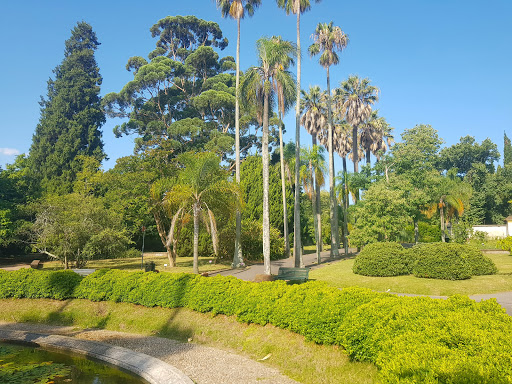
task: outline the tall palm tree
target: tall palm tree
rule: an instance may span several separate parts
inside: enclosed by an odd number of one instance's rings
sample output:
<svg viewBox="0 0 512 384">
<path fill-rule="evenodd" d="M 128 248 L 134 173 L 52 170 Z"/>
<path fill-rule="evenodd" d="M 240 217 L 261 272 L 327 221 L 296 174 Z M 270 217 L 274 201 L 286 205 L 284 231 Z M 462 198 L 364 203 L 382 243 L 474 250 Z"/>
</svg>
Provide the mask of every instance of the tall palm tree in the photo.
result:
<svg viewBox="0 0 512 384">
<path fill-rule="evenodd" d="M 301 109 L 302 113 L 301 120 L 301 125 L 311 134 L 313 149 L 317 144 L 317 135 L 325 136 L 323 132 L 326 125 L 326 118 L 325 93 L 321 91 L 319 86 L 310 86 L 309 92 L 302 90 Z M 313 203 L 315 219 L 315 233 L 318 233 L 318 238 L 321 242 L 317 242 L 317 252 L 321 252 L 323 249 L 322 238 L 321 219 L 320 186 L 319 179 L 315 175 L 314 192 L 314 199 Z M 323 174 L 321 176 L 323 180 Z"/>
<path fill-rule="evenodd" d="M 236 87 L 235 110 L 235 168 L 236 182 L 240 185 L 240 128 L 239 124 L 240 104 L 239 90 L 240 86 L 240 20 L 244 18 L 247 13 L 250 17 L 254 14 L 254 10 L 261 4 L 261 0 L 215 0 L 217 5 L 221 10 L 223 17 L 231 17 L 237 21 L 237 38 L 236 61 Z M 238 267 L 243 261 L 241 241 L 241 213 L 237 210 L 236 219 L 236 227 L 235 248 L 233 262 L 233 267 Z"/>
<path fill-rule="evenodd" d="M 320 195 L 320 187 L 325 184 L 324 175 L 326 170 L 324 154 L 323 156 L 324 147 L 315 145 L 311 148 L 302 148 L 302 154 L 304 166 L 303 177 L 303 183 L 305 191 L 312 203 L 314 223 L 314 229 L 316 245 L 317 262 L 318 264 L 322 261 L 320 255 L 322 242 L 321 233 L 321 216 L 315 201 Z"/>
<path fill-rule="evenodd" d="M 344 222 L 343 226 L 343 243 L 345 255 L 348 255 L 348 243 L 347 239 L 348 231 L 348 196 L 349 192 L 348 187 L 348 179 L 346 158 L 351 149 L 351 139 L 349 133 L 349 125 L 344 121 L 340 121 L 335 126 L 333 134 L 333 143 L 334 149 L 342 159 L 343 172 L 342 173 L 342 184 L 341 182 L 342 189 L 340 194 L 342 197 Z"/>
<path fill-rule="evenodd" d="M 216 254 L 218 242 L 215 216 L 213 210 L 217 206 L 234 212 L 240 207 L 241 195 L 237 184 L 228 181 L 228 174 L 220 165 L 220 159 L 216 154 L 209 152 L 201 153 L 186 153 L 177 158 L 183 168 L 178 175 L 176 182 L 166 194 L 165 203 L 173 215 L 170 233 L 172 237 L 176 221 L 185 210 L 192 210 L 194 231 L 193 238 L 193 273 L 199 273 L 198 264 L 199 220 L 202 218 L 207 229 L 212 237 L 213 247 Z"/>
<path fill-rule="evenodd" d="M 269 141 L 269 119 L 270 99 L 275 81 L 281 84 L 289 84 L 293 82 L 293 78 L 290 72 L 286 71 L 282 63 L 289 63 L 295 54 L 295 49 L 293 45 L 278 38 L 262 38 L 257 41 L 257 47 L 259 63 L 259 67 L 252 67 L 247 71 L 244 83 L 243 82 L 242 92 L 257 103 L 263 98 L 262 144 L 263 182 L 263 241 L 264 273 L 271 275 L 270 260 L 269 203 L 269 153 L 268 149 Z"/>
<path fill-rule="evenodd" d="M 360 135 L 359 139 L 360 139 L 361 146 L 365 153 L 365 158 L 368 165 L 370 164 L 370 154 L 372 153 L 379 159 L 382 154 L 385 153 L 394 140 L 392 133 L 393 128 L 387 123 L 384 117 L 378 116 L 378 110 L 371 112 L 370 116 L 361 124 Z"/>
<path fill-rule="evenodd" d="M 301 79 L 301 55 L 300 32 L 300 15 L 311 8 L 311 0 L 276 0 L 278 7 L 283 8 L 289 16 L 290 13 L 296 14 L 296 30 L 297 36 L 296 45 L 297 69 L 296 108 L 296 127 L 295 150 L 295 160 L 296 164 L 300 164 L 300 101 Z M 303 267 L 301 240 L 300 235 L 301 231 L 300 222 L 300 187 L 300 171 L 298 166 L 295 171 L 295 182 L 294 219 L 294 249 L 295 267 Z M 319 3 L 322 0 L 315 0 L 315 3 Z"/>
<path fill-rule="evenodd" d="M 327 70 L 327 101 L 328 123 L 328 149 L 329 153 L 330 201 L 331 225 L 331 256 L 335 257 L 339 257 L 338 248 L 339 248 L 338 235 L 337 203 L 334 189 L 335 183 L 334 162 L 333 139 L 333 122 L 331 100 L 330 77 L 330 66 L 339 64 L 339 57 L 336 51 L 340 52 L 348 45 L 348 36 L 342 31 L 340 27 L 334 26 L 331 21 L 329 24 L 325 23 L 319 23 L 313 35 L 312 35 L 314 42 L 309 48 L 310 55 L 314 56 L 321 53 L 319 63 Z"/>
<path fill-rule="evenodd" d="M 440 219 L 441 238 L 442 242 L 446 242 L 446 221 L 454 217 L 460 217 L 469 203 L 470 198 L 472 193 L 472 189 L 470 185 L 460 180 L 454 171 L 449 171 L 447 175 L 441 178 L 437 184 L 434 191 L 437 201 L 432 202 L 423 213 L 425 213 L 427 217 L 431 217 L 437 212 L 439 213 Z"/>
<path fill-rule="evenodd" d="M 286 198 L 285 164 L 284 155 L 283 128 L 282 119 L 285 113 L 293 104 L 296 87 L 295 82 L 292 77 L 287 75 L 282 76 L 283 71 L 287 71 L 290 65 L 294 63 L 293 57 L 284 54 L 281 59 L 274 62 L 274 74 L 272 78 L 272 83 L 274 92 L 277 98 L 277 104 L 279 116 L 279 132 L 280 154 L 281 181 L 282 187 L 283 221 L 283 231 L 285 242 L 285 253 L 286 257 L 290 257 L 290 248 L 288 232 L 288 218 Z M 283 41 L 280 37 L 273 37 L 273 39 L 278 46 L 282 44 L 285 51 L 289 51 L 294 47 L 292 43 L 287 41 Z"/>
<path fill-rule="evenodd" d="M 359 127 L 371 114 L 372 110 L 371 105 L 378 101 L 378 94 L 379 90 L 377 87 L 370 85 L 370 80 L 367 78 L 362 79 L 357 76 L 350 76 L 347 80 L 341 83 L 340 87 L 336 91 L 336 97 L 339 98 L 343 109 L 346 121 L 352 126 L 352 155 L 354 166 L 354 173 L 358 173 L 359 154 L 358 137 L 358 131 Z"/>
</svg>

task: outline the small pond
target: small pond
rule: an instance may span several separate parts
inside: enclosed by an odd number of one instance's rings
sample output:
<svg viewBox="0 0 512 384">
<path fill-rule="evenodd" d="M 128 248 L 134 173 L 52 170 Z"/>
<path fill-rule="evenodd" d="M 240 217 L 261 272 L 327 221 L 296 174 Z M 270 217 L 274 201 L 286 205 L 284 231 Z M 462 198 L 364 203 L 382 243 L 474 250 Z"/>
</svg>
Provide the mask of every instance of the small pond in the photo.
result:
<svg viewBox="0 0 512 384">
<path fill-rule="evenodd" d="M 85 384 L 142 384 L 146 382 L 141 379 L 114 367 L 79 356 L 71 354 L 58 353 L 41 349 L 41 348 L 4 343 L 0 343 L 0 383 L 21 384 L 37 383 L 42 384 L 58 384 L 62 383 Z"/>
</svg>

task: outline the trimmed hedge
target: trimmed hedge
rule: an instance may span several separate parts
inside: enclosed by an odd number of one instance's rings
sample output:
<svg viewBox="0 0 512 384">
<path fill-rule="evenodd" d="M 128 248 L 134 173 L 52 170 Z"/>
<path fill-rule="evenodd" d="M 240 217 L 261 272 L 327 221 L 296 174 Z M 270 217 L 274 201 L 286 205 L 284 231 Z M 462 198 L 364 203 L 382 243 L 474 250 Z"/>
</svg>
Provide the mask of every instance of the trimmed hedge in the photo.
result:
<svg viewBox="0 0 512 384">
<path fill-rule="evenodd" d="M 232 277 L 206 277 L 184 274 L 164 274 L 100 270 L 82 280 L 78 275 L 71 278 L 71 272 L 20 271 L 0 273 L 0 297 L 50 297 L 65 296 L 62 287 L 74 287 L 74 297 L 97 301 L 104 300 L 129 302 L 146 306 L 185 307 L 201 312 L 210 312 L 216 314 L 234 315 L 242 322 L 273 325 L 296 332 L 317 343 L 342 345 L 354 360 L 374 362 L 379 368 L 382 383 L 510 383 L 512 379 L 512 344 L 508 341 L 512 330 L 512 320 L 493 299 L 477 303 L 464 296 L 455 296 L 447 300 L 437 300 L 424 297 L 399 297 L 360 288 L 337 289 L 320 282 L 290 285 L 282 281 L 257 283 L 245 282 Z M 38 287 L 27 285 L 29 279 L 44 290 L 37 295 L 33 296 Z M 50 289 L 54 283 L 59 289 Z"/>
<path fill-rule="evenodd" d="M 382 243 L 373 243 L 366 246 L 363 249 L 355 259 L 353 267 L 353 272 L 357 274 L 368 276 L 392 276 L 407 275 L 411 273 L 413 261 L 412 254 L 404 249 L 401 244 L 394 242 L 384 242 Z"/>
<path fill-rule="evenodd" d="M 57 271 L 49 272 L 32 269 L 22 269 L 12 272 L 7 272 L 0 269 L 0 298 L 7 298 L 11 297 L 18 298 L 48 298 L 60 300 L 66 299 L 74 297 L 74 291 L 83 278 L 79 275 L 72 271 Z"/>
<path fill-rule="evenodd" d="M 476 248 L 469 245 L 450 243 L 431 243 L 413 246 L 412 250 L 415 255 L 416 259 L 413 269 L 413 274 L 417 277 L 431 278 L 451 280 L 457 280 L 468 279 L 473 275 L 482 275 L 495 274 L 497 269 L 493 262 L 487 257 L 483 255 L 481 251 Z"/>
</svg>

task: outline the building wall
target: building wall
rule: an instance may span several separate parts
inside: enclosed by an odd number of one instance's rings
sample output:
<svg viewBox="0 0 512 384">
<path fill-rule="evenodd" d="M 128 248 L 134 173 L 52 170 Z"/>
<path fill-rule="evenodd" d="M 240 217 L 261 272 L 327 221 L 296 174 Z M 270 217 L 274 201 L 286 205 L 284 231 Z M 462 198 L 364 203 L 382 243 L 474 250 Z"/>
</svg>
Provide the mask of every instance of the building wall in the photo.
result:
<svg viewBox="0 0 512 384">
<path fill-rule="evenodd" d="M 507 225 L 479 225 L 473 226 L 473 231 L 485 232 L 489 238 L 504 238 L 511 234 L 512 234 L 512 222 L 508 222 Z"/>
</svg>

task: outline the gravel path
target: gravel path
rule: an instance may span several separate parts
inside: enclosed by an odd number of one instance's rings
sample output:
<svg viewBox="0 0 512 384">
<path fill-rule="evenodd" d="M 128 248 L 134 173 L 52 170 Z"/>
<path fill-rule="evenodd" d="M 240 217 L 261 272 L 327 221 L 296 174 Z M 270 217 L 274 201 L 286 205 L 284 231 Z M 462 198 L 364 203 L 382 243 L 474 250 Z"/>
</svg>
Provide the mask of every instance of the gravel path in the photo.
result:
<svg viewBox="0 0 512 384">
<path fill-rule="evenodd" d="M 168 363 L 182 371 L 196 383 L 201 384 L 231 384 L 235 383 L 248 384 L 297 384 L 299 383 L 283 375 L 276 369 L 242 356 L 222 350 L 190 343 L 183 343 L 168 339 L 141 335 L 102 330 L 96 330 L 88 329 L 82 330 L 72 327 L 50 326 L 38 324 L 18 323 L 0 323 L 0 327 L 5 329 L 47 334 L 65 335 L 81 339 L 92 340 L 126 348 L 152 356 Z"/>
</svg>

